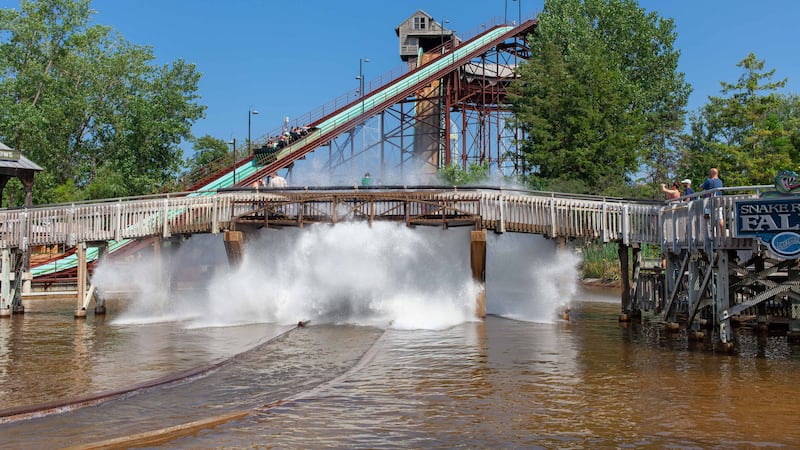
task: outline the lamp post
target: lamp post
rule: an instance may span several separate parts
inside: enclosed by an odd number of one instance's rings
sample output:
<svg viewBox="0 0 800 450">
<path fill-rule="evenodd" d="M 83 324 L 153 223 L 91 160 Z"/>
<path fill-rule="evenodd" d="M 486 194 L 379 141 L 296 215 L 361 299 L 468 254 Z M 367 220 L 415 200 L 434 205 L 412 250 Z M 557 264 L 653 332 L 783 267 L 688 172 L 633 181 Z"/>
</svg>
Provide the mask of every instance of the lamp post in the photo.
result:
<svg viewBox="0 0 800 450">
<path fill-rule="evenodd" d="M 251 141 L 251 119 L 253 115 L 258 115 L 259 113 L 258 111 L 254 110 L 249 110 L 248 113 L 248 126 L 247 147 L 248 155 L 252 154 Z"/>
<path fill-rule="evenodd" d="M 360 58 L 359 61 L 359 76 L 355 79 L 359 80 L 359 96 L 362 97 L 364 96 L 364 84 L 363 67 L 363 63 L 367 63 L 371 61 L 367 58 Z"/>
<path fill-rule="evenodd" d="M 364 114 L 364 104 L 363 99 L 364 95 L 365 83 L 363 72 L 363 63 L 367 63 L 371 61 L 367 58 L 359 58 L 359 75 L 356 80 L 359 80 L 359 97 L 362 98 L 361 107 L 361 113 Z"/>
<path fill-rule="evenodd" d="M 233 185 L 237 184 L 236 183 L 236 165 L 237 161 L 236 152 L 236 140 L 234 137 L 232 140 L 227 143 L 232 146 L 233 150 Z"/>
<path fill-rule="evenodd" d="M 440 25 L 441 32 L 440 37 L 440 44 L 443 48 L 444 41 L 443 39 L 444 33 L 444 29 L 445 29 L 444 25 L 449 23 L 451 22 L 447 19 L 445 19 Z"/>
</svg>

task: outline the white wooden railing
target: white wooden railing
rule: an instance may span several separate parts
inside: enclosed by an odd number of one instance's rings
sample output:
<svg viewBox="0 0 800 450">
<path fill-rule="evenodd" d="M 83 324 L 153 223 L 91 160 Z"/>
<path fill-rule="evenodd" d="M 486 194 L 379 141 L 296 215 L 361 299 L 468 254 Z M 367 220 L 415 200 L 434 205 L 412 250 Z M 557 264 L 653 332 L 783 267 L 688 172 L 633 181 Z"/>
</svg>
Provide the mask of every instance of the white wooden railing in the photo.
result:
<svg viewBox="0 0 800 450">
<path fill-rule="evenodd" d="M 8 248 L 25 248 L 29 246 L 62 244 L 70 246 L 76 243 L 130 239 L 177 234 L 217 233 L 231 228 L 233 220 L 271 204 L 296 205 L 284 209 L 317 221 L 340 221 L 364 217 L 365 205 L 369 205 L 370 220 L 411 220 L 415 217 L 455 214 L 478 217 L 481 227 L 499 232 L 531 233 L 557 237 L 656 244 L 661 242 L 662 204 L 589 196 L 583 196 L 493 188 L 382 187 L 373 189 L 343 188 L 306 188 L 277 191 L 242 190 L 189 195 L 177 194 L 155 197 L 124 198 L 102 201 L 0 210 L 0 246 Z M 401 208 L 407 208 L 404 215 L 394 214 Z"/>
<path fill-rule="evenodd" d="M 766 191 L 774 191 L 774 185 L 759 185 L 716 189 L 705 193 L 696 193 L 689 197 L 682 198 L 677 201 L 665 203 L 660 221 L 661 225 L 661 236 L 660 245 L 666 251 L 678 253 L 682 250 L 692 251 L 713 249 L 748 250 L 753 249 L 753 238 L 737 236 L 734 223 L 736 201 L 742 199 L 757 199 Z M 717 215 L 722 217 L 723 222 L 721 228 Z"/>
</svg>

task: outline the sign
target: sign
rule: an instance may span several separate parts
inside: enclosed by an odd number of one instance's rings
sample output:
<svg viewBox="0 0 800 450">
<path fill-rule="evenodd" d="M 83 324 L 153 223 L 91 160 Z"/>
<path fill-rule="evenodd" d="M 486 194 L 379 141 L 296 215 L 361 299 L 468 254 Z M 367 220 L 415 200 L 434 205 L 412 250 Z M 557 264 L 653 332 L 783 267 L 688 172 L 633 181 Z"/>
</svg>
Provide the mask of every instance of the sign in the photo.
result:
<svg viewBox="0 0 800 450">
<path fill-rule="evenodd" d="M 738 237 L 756 237 L 762 240 L 773 254 L 782 259 L 791 259 L 800 255 L 800 196 L 785 196 L 774 198 L 767 198 L 755 200 L 737 200 L 735 204 L 735 229 Z"/>
<path fill-rule="evenodd" d="M 18 161 L 20 158 L 21 154 L 19 151 L 11 149 L 0 149 L 0 160 L 5 160 Z"/>
</svg>

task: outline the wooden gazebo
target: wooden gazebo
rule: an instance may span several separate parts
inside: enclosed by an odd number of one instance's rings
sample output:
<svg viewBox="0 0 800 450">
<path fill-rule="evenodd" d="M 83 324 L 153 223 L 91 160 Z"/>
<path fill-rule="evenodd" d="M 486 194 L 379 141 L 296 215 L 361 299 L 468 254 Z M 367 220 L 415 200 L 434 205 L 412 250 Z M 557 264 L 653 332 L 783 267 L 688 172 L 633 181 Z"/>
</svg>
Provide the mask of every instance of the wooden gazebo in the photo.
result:
<svg viewBox="0 0 800 450">
<path fill-rule="evenodd" d="M 25 192 L 24 206 L 29 208 L 32 204 L 32 192 L 35 173 L 44 170 L 40 166 L 23 156 L 20 151 L 11 148 L 0 142 L 0 207 L 2 207 L 2 197 L 5 186 L 10 179 L 14 177 L 18 178 L 23 184 Z"/>
</svg>

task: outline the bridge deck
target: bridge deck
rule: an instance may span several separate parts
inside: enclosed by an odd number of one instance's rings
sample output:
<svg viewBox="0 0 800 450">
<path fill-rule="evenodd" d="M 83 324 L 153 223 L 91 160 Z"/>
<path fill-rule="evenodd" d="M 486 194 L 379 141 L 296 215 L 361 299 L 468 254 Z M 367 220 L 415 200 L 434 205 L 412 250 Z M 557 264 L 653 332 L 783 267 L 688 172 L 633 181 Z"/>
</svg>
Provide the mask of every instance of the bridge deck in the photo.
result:
<svg viewBox="0 0 800 450">
<path fill-rule="evenodd" d="M 470 225 L 499 232 L 516 232 L 540 234 L 550 237 L 620 240 L 627 242 L 658 243 L 658 223 L 660 204 L 638 203 L 599 197 L 580 197 L 549 193 L 491 189 L 381 187 L 370 189 L 347 189 L 343 188 L 268 190 L 244 189 L 199 195 L 174 195 L 150 198 L 136 198 L 0 211 L 0 245 L 11 248 L 59 244 L 71 246 L 79 242 L 112 241 L 178 234 L 212 233 L 235 228 L 237 223 L 265 220 L 280 224 L 334 223 L 346 220 L 391 220 L 414 224 L 435 224 L 445 226 Z"/>
<path fill-rule="evenodd" d="M 730 232 L 720 232 L 706 212 L 722 207 L 729 217 L 736 198 L 752 198 L 752 194 L 701 198 L 691 202 L 666 204 L 599 197 L 494 188 L 393 187 L 382 186 L 371 188 L 304 188 L 277 190 L 244 189 L 79 203 L 0 211 L 0 246 L 8 248 L 26 248 L 33 245 L 59 245 L 73 246 L 78 242 L 113 241 L 177 234 L 213 233 L 236 228 L 237 223 L 263 222 L 267 225 L 302 226 L 312 223 L 334 223 L 347 220 L 387 220 L 404 222 L 409 225 L 473 226 L 498 232 L 514 232 L 538 234 L 552 238 L 581 239 L 642 244 L 659 244 L 667 251 L 694 250 L 712 245 L 716 248 L 752 249 L 752 239 L 733 236 Z"/>
<path fill-rule="evenodd" d="M 795 293 L 800 281 L 796 260 L 772 261 L 757 238 L 737 236 L 733 218 L 738 200 L 758 199 L 758 189 L 744 188 L 729 189 L 749 192 L 709 197 L 695 197 L 692 201 L 663 203 L 488 187 L 378 186 L 366 188 L 321 187 L 272 190 L 242 189 L 46 206 L 15 210 L 0 210 L 0 248 L 3 254 L 3 298 L 9 298 L 11 262 L 10 250 L 21 256 L 33 245 L 61 245 L 80 248 L 83 261 L 73 256 L 57 262 L 60 269 L 77 269 L 79 281 L 85 277 L 86 260 L 95 259 L 104 247 L 112 251 L 134 240 L 246 229 L 312 225 L 321 223 L 395 221 L 409 226 L 470 227 L 481 230 L 537 234 L 556 239 L 619 242 L 623 274 L 627 274 L 628 246 L 634 246 L 633 285 L 624 280 L 623 311 L 652 310 L 671 322 L 683 314 L 691 324 L 697 316 L 725 325 L 732 315 L 755 311 L 765 303 L 784 310 L 800 310 L 800 296 Z M 666 265 L 651 277 L 641 276 L 641 244 L 660 245 Z M 55 268 L 34 267 L 33 276 L 56 272 Z M 730 342 L 730 330 L 722 327 L 723 342 Z M 725 226 L 719 229 L 717 219 L 720 212 Z M 789 323 L 800 332 L 800 319 Z M 19 266 L 15 280 L 22 280 Z"/>
</svg>

